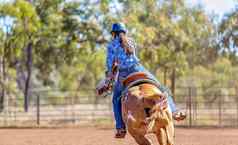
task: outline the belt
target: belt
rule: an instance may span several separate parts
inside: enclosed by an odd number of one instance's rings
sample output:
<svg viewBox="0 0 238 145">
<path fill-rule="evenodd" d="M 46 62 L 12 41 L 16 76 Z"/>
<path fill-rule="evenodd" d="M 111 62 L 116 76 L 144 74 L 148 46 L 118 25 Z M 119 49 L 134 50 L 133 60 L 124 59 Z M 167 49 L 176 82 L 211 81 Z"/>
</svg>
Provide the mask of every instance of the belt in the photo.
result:
<svg viewBox="0 0 238 145">
<path fill-rule="evenodd" d="M 124 68 L 119 68 L 119 72 L 122 72 L 129 71 L 135 67 L 136 66 L 140 64 L 138 63 L 134 64 L 132 66 Z"/>
</svg>

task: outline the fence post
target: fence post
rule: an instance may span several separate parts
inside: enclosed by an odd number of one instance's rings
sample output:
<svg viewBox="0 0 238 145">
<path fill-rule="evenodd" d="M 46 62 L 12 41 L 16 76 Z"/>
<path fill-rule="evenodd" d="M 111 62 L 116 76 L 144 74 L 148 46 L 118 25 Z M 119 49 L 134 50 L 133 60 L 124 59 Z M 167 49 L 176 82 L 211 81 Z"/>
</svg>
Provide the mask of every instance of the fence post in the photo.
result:
<svg viewBox="0 0 238 145">
<path fill-rule="evenodd" d="M 238 127 L 238 86 L 235 87 L 236 97 L 236 102 L 237 116 L 236 127 Z"/>
<path fill-rule="evenodd" d="M 189 89 L 189 127 L 192 127 L 192 90 L 190 86 Z"/>
<path fill-rule="evenodd" d="M 37 96 L 37 124 L 39 127 L 40 123 L 40 98 L 38 94 Z"/>
<path fill-rule="evenodd" d="M 192 86 L 194 87 L 190 88 L 192 89 L 191 92 L 191 99 L 192 107 L 190 108 L 194 109 L 192 111 L 193 118 L 192 116 L 193 121 L 193 125 L 196 126 L 197 124 L 197 113 L 198 109 L 197 96 L 197 87 Z"/>
<path fill-rule="evenodd" d="M 222 95 L 219 95 L 219 127 L 222 127 Z"/>
<path fill-rule="evenodd" d="M 8 128 L 9 124 L 9 96 L 5 91 L 4 94 L 5 92 L 4 97 L 5 97 L 4 100 L 5 101 L 4 104 L 4 126 L 7 126 Z"/>
<path fill-rule="evenodd" d="M 71 99 L 71 103 L 72 109 L 71 107 L 72 111 L 71 109 L 72 113 L 72 123 L 75 124 L 76 123 L 75 114 L 75 109 L 74 104 L 75 106 L 74 101 L 76 99 L 74 99 L 76 95 L 72 95 Z"/>
<path fill-rule="evenodd" d="M 238 95 L 237 93 L 236 103 L 237 115 L 236 127 L 238 127 Z"/>
</svg>

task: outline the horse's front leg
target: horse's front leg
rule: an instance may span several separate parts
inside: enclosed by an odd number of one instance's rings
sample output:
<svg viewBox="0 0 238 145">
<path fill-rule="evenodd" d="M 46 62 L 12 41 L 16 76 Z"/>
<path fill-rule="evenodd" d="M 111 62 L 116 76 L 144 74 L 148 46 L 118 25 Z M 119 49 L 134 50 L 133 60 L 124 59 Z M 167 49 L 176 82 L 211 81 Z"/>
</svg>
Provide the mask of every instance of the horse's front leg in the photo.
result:
<svg viewBox="0 0 238 145">
<path fill-rule="evenodd" d="M 169 123 L 163 127 L 159 128 L 158 129 L 155 134 L 156 134 L 158 142 L 161 144 L 159 145 L 174 145 L 174 124 L 173 124 L 171 112 L 170 112 L 167 110 L 166 114 L 169 120 Z"/>
</svg>

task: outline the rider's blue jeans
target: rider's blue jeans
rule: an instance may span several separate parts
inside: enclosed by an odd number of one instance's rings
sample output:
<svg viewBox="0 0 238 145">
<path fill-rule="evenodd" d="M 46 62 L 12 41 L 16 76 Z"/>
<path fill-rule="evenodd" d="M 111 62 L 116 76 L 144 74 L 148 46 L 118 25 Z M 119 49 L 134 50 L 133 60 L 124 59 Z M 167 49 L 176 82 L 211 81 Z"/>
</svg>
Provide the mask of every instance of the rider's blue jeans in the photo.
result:
<svg viewBox="0 0 238 145">
<path fill-rule="evenodd" d="M 138 64 L 134 65 L 134 66 L 119 72 L 118 81 L 117 79 L 114 86 L 113 95 L 113 107 L 114 115 L 116 123 L 116 129 L 125 128 L 125 125 L 122 118 L 121 102 L 120 97 L 121 96 L 124 89 L 125 89 L 120 80 L 123 78 L 127 77 L 130 74 L 136 72 L 146 72 L 152 79 L 156 81 L 160 84 L 160 82 L 148 71 L 140 64 Z M 174 112 L 176 111 L 176 107 L 171 95 L 169 89 L 164 86 L 160 85 L 161 86 L 160 88 L 162 92 L 167 91 L 169 97 L 168 98 L 168 103 L 170 108 L 172 112 Z"/>
</svg>

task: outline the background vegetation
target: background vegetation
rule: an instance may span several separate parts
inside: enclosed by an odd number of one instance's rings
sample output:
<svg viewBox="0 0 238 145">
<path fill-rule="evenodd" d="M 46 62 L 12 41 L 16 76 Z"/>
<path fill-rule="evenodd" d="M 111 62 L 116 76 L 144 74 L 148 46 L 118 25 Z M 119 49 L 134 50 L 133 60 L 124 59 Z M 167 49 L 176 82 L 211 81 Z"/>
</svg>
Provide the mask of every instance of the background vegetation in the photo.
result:
<svg viewBox="0 0 238 145">
<path fill-rule="evenodd" d="M 14 0 L 0 3 L 0 23 L 1 21 L 0 33 L 0 105 L 2 110 L 4 107 L 4 99 L 8 96 L 15 98 L 24 98 L 26 104 L 31 98 L 33 90 L 49 89 L 52 90 L 77 92 L 70 95 L 90 95 L 88 90 L 93 89 L 99 80 L 104 76 L 106 45 L 110 38 L 110 28 L 112 23 L 117 22 L 124 22 L 128 27 L 129 35 L 135 39 L 137 43 L 137 53 L 143 65 L 157 76 L 161 82 L 169 87 L 175 94 L 176 88 L 185 87 L 201 87 L 204 92 L 208 92 L 213 88 L 217 88 L 222 87 L 227 88 L 238 87 L 238 9 L 233 9 L 220 20 L 215 14 L 207 14 L 202 6 L 189 6 L 185 0 L 90 0 L 69 1 L 60 0 Z"/>
</svg>

